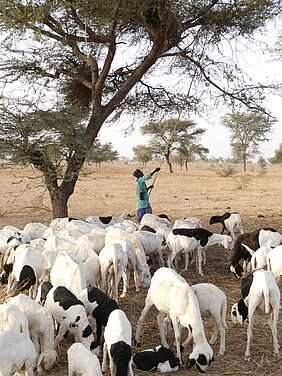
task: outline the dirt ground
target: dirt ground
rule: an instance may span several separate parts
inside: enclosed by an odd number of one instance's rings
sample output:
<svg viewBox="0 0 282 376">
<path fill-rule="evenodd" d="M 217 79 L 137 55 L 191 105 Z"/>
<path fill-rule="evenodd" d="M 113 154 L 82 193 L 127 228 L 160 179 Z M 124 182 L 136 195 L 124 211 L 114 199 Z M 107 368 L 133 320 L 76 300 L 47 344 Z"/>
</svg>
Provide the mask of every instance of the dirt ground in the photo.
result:
<svg viewBox="0 0 282 376">
<path fill-rule="evenodd" d="M 221 224 L 208 225 L 211 215 L 221 215 L 227 211 L 240 212 L 245 232 L 251 231 L 261 227 L 269 226 L 273 227 L 282 233 L 282 166 L 268 166 L 265 174 L 257 165 L 248 165 L 247 175 L 242 174 L 242 166 L 234 166 L 236 174 L 226 177 L 219 176 L 224 166 L 216 164 L 198 162 L 190 164 L 188 172 L 175 165 L 173 174 L 169 174 L 165 164 L 155 180 L 148 181 L 156 183 L 150 198 L 154 214 L 166 213 L 173 224 L 176 219 L 194 216 L 200 219 L 203 227 L 214 232 L 221 232 Z M 231 306 L 240 299 L 240 282 L 228 271 L 229 255 L 224 249 L 216 246 L 210 248 L 207 253 L 207 264 L 203 266 L 204 277 L 200 276 L 192 263 L 187 273 L 183 272 L 183 264 L 178 271 L 190 284 L 205 282 L 213 283 L 224 291 L 228 300 L 226 344 L 226 354 L 222 357 L 218 357 L 219 343 L 213 345 L 215 359 L 206 373 L 210 375 L 282 375 L 282 360 L 273 356 L 273 344 L 270 330 L 265 316 L 255 316 L 254 335 L 251 347 L 251 360 L 248 364 L 244 360 L 247 332 L 247 323 L 241 326 L 233 326 L 230 316 Z M 87 165 L 69 202 L 69 216 L 84 219 L 90 215 L 120 215 L 123 211 L 136 212 L 136 183 L 132 173 L 135 168 L 141 168 L 146 173 L 151 172 L 158 164 L 149 164 L 145 168 L 134 162 L 105 164 L 100 167 Z M 0 226 L 12 225 L 22 229 L 26 223 L 38 221 L 48 226 L 52 218 L 49 197 L 42 184 L 40 176 L 33 169 L 18 169 L 0 168 Z M 132 325 L 133 336 L 139 315 L 144 305 L 146 291 L 135 293 L 132 285 L 128 297 L 120 301 L 120 306 L 126 313 Z M 142 349 L 155 347 L 160 344 L 160 340 L 156 317 L 156 310 L 152 309 L 145 322 L 141 333 Z M 70 339 L 61 344 L 59 359 L 48 375 L 57 376 L 67 375 L 67 367 L 66 350 L 71 343 Z M 182 365 L 176 375 L 198 375 L 197 369 L 186 370 Z M 204 320 L 204 325 L 207 338 L 211 337 L 213 322 Z M 158 375 L 158 372 L 144 372 L 133 369 L 136 375 Z M 184 352 L 184 363 L 192 350 L 189 345 Z M 280 315 L 278 330 L 280 345 L 282 342 Z M 169 342 L 174 352 L 173 337 L 169 336 Z M 132 346 L 133 354 L 139 350 Z"/>
</svg>

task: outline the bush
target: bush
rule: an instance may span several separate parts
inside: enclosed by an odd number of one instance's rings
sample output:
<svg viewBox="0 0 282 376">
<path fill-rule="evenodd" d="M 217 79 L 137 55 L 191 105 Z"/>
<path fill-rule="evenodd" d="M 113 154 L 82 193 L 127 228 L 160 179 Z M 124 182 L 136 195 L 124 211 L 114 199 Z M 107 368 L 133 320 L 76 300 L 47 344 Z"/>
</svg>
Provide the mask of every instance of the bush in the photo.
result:
<svg viewBox="0 0 282 376">
<path fill-rule="evenodd" d="M 218 171 L 217 172 L 218 175 L 222 177 L 226 177 L 234 175 L 238 172 L 235 171 L 235 169 L 232 165 L 228 165 L 223 167 L 222 168 L 222 169 Z"/>
</svg>

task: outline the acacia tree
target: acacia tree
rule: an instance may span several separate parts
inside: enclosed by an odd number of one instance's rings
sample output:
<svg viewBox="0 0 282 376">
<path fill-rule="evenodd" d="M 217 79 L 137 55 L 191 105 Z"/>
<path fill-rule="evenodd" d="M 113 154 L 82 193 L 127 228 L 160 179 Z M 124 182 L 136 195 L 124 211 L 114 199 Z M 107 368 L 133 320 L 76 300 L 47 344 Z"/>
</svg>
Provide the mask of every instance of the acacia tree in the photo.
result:
<svg viewBox="0 0 282 376">
<path fill-rule="evenodd" d="M 153 86 L 149 80 L 151 76 L 156 77 L 158 72 L 164 74 L 181 70 L 188 80 L 203 82 L 205 86 L 205 94 L 214 89 L 227 100 L 233 102 L 237 100 L 249 107 L 259 107 L 263 85 L 249 84 L 241 80 L 241 72 L 237 64 L 231 66 L 229 57 L 224 60 L 225 51 L 221 41 L 242 37 L 251 37 L 254 31 L 262 27 L 279 13 L 280 0 L 261 1 L 229 0 L 223 2 L 216 0 L 201 2 L 194 0 L 185 1 L 151 0 L 134 1 L 130 0 L 67 0 L 63 1 L 45 0 L 40 1 L 8 0 L 0 0 L 0 24 L 3 35 L 0 68 L 4 82 L 26 78 L 25 83 L 39 85 L 44 77 L 44 91 L 49 87 L 63 91 L 69 103 L 80 103 L 89 108 L 89 117 L 85 128 L 81 135 L 81 142 L 77 143 L 68 157 L 63 176 L 59 176 L 55 165 L 51 159 L 46 160 L 44 149 L 36 149 L 36 164 L 31 157 L 30 162 L 43 173 L 52 204 L 54 217 L 68 215 L 67 202 L 74 189 L 79 173 L 102 126 L 107 121 L 115 119 L 121 114 L 139 112 L 152 115 L 168 113 L 183 106 L 183 110 L 201 109 L 199 99 L 191 96 L 184 102 L 184 96 L 170 88 L 166 89 L 164 79 Z M 213 99 L 218 100 L 213 91 Z"/>
<path fill-rule="evenodd" d="M 243 162 L 243 169 L 246 173 L 246 168 L 247 160 L 259 153 L 258 147 L 260 142 L 268 141 L 267 134 L 271 131 L 274 120 L 261 113 L 253 112 L 243 113 L 235 112 L 237 113 L 227 114 L 222 118 L 222 124 L 231 131 L 231 144 L 234 157 Z"/>
<path fill-rule="evenodd" d="M 96 138 L 92 147 L 88 153 L 87 158 L 88 161 L 93 162 L 100 166 L 101 163 L 109 161 L 112 162 L 118 159 L 118 153 L 117 151 L 113 149 L 113 145 L 109 142 L 105 144 L 101 144 L 101 142 L 97 139 Z"/>
<path fill-rule="evenodd" d="M 185 120 L 179 121 L 176 119 L 170 119 L 164 122 L 156 123 L 149 123 L 141 126 L 141 133 L 145 135 L 150 135 L 152 138 L 149 144 L 150 150 L 151 148 L 153 154 L 157 156 L 162 156 L 165 158 L 169 168 L 170 173 L 173 173 L 172 164 L 170 159 L 171 155 L 174 151 L 178 150 L 181 145 L 192 143 L 197 137 L 205 132 L 205 129 L 200 128 L 196 128 L 195 123 L 190 120 Z"/>
<path fill-rule="evenodd" d="M 194 160 L 195 156 L 199 156 L 203 160 L 209 152 L 209 149 L 198 143 L 192 142 L 188 138 L 186 142 L 183 140 L 180 144 L 179 148 L 178 149 L 178 158 L 185 164 L 185 168 L 187 172 L 188 170 L 188 163 Z"/>
<path fill-rule="evenodd" d="M 138 145 L 132 148 L 135 155 L 135 157 L 138 161 L 138 162 L 142 163 L 143 166 L 146 166 L 147 163 L 152 160 L 153 154 L 151 148 L 148 147 L 144 145 Z"/>
</svg>

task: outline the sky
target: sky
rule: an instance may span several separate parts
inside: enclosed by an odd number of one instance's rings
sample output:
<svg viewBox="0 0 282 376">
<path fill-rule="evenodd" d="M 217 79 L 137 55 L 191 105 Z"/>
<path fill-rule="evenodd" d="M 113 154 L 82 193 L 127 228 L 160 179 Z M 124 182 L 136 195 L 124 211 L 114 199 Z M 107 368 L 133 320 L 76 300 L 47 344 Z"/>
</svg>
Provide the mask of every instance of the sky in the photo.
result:
<svg viewBox="0 0 282 376">
<path fill-rule="evenodd" d="M 256 51 L 256 47 L 242 46 L 239 56 L 240 63 L 248 74 L 261 83 L 268 82 L 280 82 L 282 85 L 282 62 L 270 59 L 269 55 Z M 222 108 L 221 112 L 217 109 L 210 114 L 213 124 L 209 123 L 201 118 L 191 118 L 196 122 L 197 126 L 206 129 L 204 136 L 199 141 L 203 146 L 209 149 L 208 158 L 219 157 L 227 158 L 231 157 L 230 134 L 229 130 L 220 125 L 220 117 L 229 112 L 227 108 Z M 147 144 L 150 138 L 146 136 L 141 135 L 138 129 L 138 124 L 135 124 L 135 131 L 130 134 L 125 136 L 123 131 L 130 123 L 132 119 L 128 119 L 128 124 L 124 121 L 122 125 L 116 125 L 112 126 L 104 125 L 99 133 L 99 137 L 102 143 L 111 142 L 114 149 L 118 151 L 119 155 L 131 159 L 134 155 L 132 148 L 137 145 Z M 279 121 L 273 125 L 273 132 L 268 134 L 269 141 L 260 144 L 260 153 L 265 159 L 273 157 L 275 151 L 282 142 L 282 98 L 278 94 L 274 96 L 267 96 L 266 106 Z M 276 40 L 277 31 L 281 34 L 282 24 L 278 25 L 272 25 L 268 30 L 267 38 L 273 41 Z M 260 37 L 264 40 L 267 36 L 263 35 Z"/>
</svg>

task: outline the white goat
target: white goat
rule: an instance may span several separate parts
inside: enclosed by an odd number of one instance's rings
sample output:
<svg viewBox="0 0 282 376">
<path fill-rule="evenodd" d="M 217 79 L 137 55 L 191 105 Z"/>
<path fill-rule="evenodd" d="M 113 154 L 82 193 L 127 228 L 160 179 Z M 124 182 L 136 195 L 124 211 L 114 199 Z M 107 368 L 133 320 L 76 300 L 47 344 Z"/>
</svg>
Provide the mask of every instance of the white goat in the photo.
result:
<svg viewBox="0 0 282 376">
<path fill-rule="evenodd" d="M 190 287 L 195 293 L 199 303 L 200 312 L 202 317 L 214 317 L 215 322 L 214 329 L 212 336 L 209 343 L 212 345 L 216 342 L 219 332 L 220 334 L 220 344 L 219 355 L 224 355 L 225 349 L 225 331 L 227 328 L 226 320 L 227 304 L 227 300 L 226 296 L 223 291 L 216 286 L 212 284 L 208 283 L 202 283 L 198 284 L 192 285 Z M 189 331 L 189 336 L 183 344 L 184 347 L 191 341 L 192 337 L 191 331 Z M 167 321 L 167 318 L 164 320 Z"/>
<path fill-rule="evenodd" d="M 54 349 L 54 322 L 51 314 L 48 309 L 35 302 L 35 301 L 24 294 L 20 294 L 7 300 L 7 304 L 11 306 L 16 306 L 24 313 L 27 318 L 29 332 L 37 353 L 37 371 L 42 372 L 41 363 L 44 370 L 49 370 L 53 365 L 57 357 L 57 353 Z"/>
<path fill-rule="evenodd" d="M 0 376 L 8 376 L 12 375 L 17 371 L 25 371 L 26 376 L 34 376 L 33 369 L 34 369 L 37 356 L 35 348 L 31 340 L 28 335 L 24 333 L 20 333 L 16 331 L 4 331 L 0 333 Z"/>
<path fill-rule="evenodd" d="M 127 266 L 128 262 L 128 257 L 127 253 L 123 251 L 121 244 L 115 243 L 104 247 L 101 251 L 99 255 L 100 266 L 101 270 L 101 282 L 100 286 L 102 291 L 109 293 L 107 287 L 111 279 L 111 288 L 110 297 L 118 302 L 118 286 L 121 279 L 123 273 Z M 110 269 L 113 268 L 113 271 Z"/>
<path fill-rule="evenodd" d="M 247 345 L 245 353 L 245 360 L 250 361 L 250 345 L 252 337 L 252 333 L 254 320 L 254 314 L 257 309 L 260 313 L 264 313 L 268 315 L 268 321 L 273 337 L 274 355 L 279 355 L 279 347 L 277 335 L 277 325 L 279 313 L 280 299 L 280 291 L 276 283 L 274 275 L 272 272 L 261 269 L 253 272 L 253 273 L 242 280 L 241 289 L 242 295 L 242 299 L 237 303 L 232 306 L 231 315 L 233 323 L 237 324 L 238 322 L 241 324 L 245 321 L 248 316 L 249 322 L 247 332 Z"/>
<path fill-rule="evenodd" d="M 267 257 L 267 270 L 272 271 L 276 279 L 277 283 L 279 283 L 282 275 L 282 246 L 278 246 L 278 247 L 272 249 L 269 253 Z"/>
<path fill-rule="evenodd" d="M 143 268 L 142 279 L 142 283 L 144 288 L 145 288 L 149 287 L 151 279 L 151 276 L 144 249 L 141 243 L 134 235 L 127 232 L 121 229 L 113 227 L 111 227 L 108 231 L 106 236 L 105 239 L 105 244 L 106 246 L 110 244 L 118 243 L 121 240 L 130 240 L 132 243 L 137 256 Z"/>
<path fill-rule="evenodd" d="M 80 291 L 86 288 L 86 283 L 85 270 L 84 265 L 80 259 L 68 252 L 59 252 L 50 273 L 51 282 L 53 286 L 59 286 L 59 285 L 67 287 L 71 291 L 77 296 L 79 295 Z"/>
<path fill-rule="evenodd" d="M 203 371 L 207 369 L 213 359 L 213 351 L 208 343 L 205 335 L 198 301 L 194 292 L 185 280 L 172 269 L 168 268 L 159 268 L 153 276 L 146 299 L 144 308 L 139 318 L 136 331 L 135 342 L 138 347 L 142 325 L 146 315 L 151 307 L 155 305 L 159 312 L 158 317 L 158 321 L 161 338 L 161 342 L 163 346 L 169 348 L 168 344 L 165 337 L 164 328 L 164 317 L 168 315 L 172 322 L 174 331 L 177 351 L 177 357 L 181 362 L 180 342 L 181 338 L 181 330 L 180 325 L 191 331 L 193 335 L 194 345 L 193 351 L 189 356 L 186 368 L 190 368 L 196 363 L 199 368 Z"/>
<path fill-rule="evenodd" d="M 0 332 L 9 330 L 16 331 L 27 334 L 29 337 L 28 320 L 26 316 L 18 307 L 14 305 L 0 304 Z"/>
<path fill-rule="evenodd" d="M 67 351 L 68 361 L 68 376 L 102 376 L 100 364 L 98 359 L 96 355 L 90 352 L 83 344 L 79 343 L 73 343 Z"/>
</svg>

